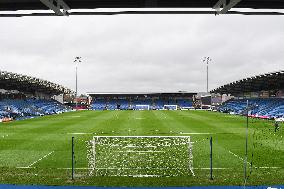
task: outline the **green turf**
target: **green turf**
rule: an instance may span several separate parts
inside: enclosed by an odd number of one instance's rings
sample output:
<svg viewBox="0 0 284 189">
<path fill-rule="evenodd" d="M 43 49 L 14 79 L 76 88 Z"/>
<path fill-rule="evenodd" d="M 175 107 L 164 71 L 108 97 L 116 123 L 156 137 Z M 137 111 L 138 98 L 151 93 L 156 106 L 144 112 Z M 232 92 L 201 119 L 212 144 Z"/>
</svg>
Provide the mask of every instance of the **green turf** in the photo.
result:
<svg viewBox="0 0 284 189">
<path fill-rule="evenodd" d="M 244 174 L 245 134 L 246 119 L 242 117 L 214 112 L 198 111 L 79 111 L 37 118 L 33 119 L 0 124 L 0 183 L 35 184 L 62 185 L 85 185 L 108 186 L 180 186 L 203 185 L 243 185 Z M 190 175 L 169 177 L 145 178 L 98 176 L 88 176 L 87 146 L 86 142 L 96 135 L 107 135 L 122 136 L 131 135 L 190 135 L 193 142 L 193 164 L 195 176 Z M 249 133 L 247 175 L 248 175 L 247 184 L 253 185 L 284 184 L 284 129 L 282 124 L 279 131 L 275 132 L 273 122 L 254 119 L 249 119 Z M 74 181 L 71 180 L 71 136 L 75 137 L 76 176 Z M 209 180 L 209 139 L 212 135 L 213 139 L 213 168 L 214 180 Z"/>
</svg>

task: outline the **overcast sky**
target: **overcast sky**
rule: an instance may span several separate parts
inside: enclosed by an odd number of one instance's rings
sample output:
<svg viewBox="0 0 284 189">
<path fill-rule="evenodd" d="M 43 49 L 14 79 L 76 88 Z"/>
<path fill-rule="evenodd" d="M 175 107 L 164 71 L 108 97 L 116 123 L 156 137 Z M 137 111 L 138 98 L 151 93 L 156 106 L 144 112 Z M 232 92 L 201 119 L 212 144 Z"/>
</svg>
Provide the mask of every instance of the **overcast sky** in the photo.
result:
<svg viewBox="0 0 284 189">
<path fill-rule="evenodd" d="M 236 80 L 255 75 L 284 69 L 284 16 L 258 16 L 224 15 L 220 16 L 206 15 L 120 15 L 118 16 L 76 16 L 64 17 L 0 18 L 0 70 L 24 74 L 48 80 L 65 86 L 75 90 L 75 66 L 72 62 L 76 56 L 81 56 L 83 61 L 78 70 L 78 81 L 79 93 L 92 92 L 173 92 L 181 90 L 192 92 L 206 91 L 206 67 L 202 60 L 203 56 L 210 56 L 212 60 L 209 69 L 209 89 L 213 89 L 219 86 Z"/>
</svg>

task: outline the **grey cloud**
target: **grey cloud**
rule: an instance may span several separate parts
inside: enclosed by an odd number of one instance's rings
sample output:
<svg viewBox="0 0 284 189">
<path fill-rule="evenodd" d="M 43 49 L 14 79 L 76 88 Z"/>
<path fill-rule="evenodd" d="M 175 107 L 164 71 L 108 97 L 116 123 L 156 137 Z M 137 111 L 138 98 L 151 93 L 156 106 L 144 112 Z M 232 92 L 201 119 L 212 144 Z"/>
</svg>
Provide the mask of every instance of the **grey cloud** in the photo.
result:
<svg viewBox="0 0 284 189">
<path fill-rule="evenodd" d="M 16 72 L 38 77 L 62 84 L 73 89 L 75 88 L 75 67 L 73 63 L 74 56 L 82 56 L 83 62 L 79 67 L 79 93 L 90 91 L 174 91 L 180 90 L 195 91 L 206 91 L 206 69 L 202 60 L 202 56 L 210 56 L 212 60 L 209 73 L 210 83 L 210 89 L 214 88 L 232 81 L 258 74 L 283 69 L 284 39 L 284 18 L 279 16 L 254 16 L 226 15 L 220 16 L 194 15 L 123 15 L 121 16 L 98 16 L 59 17 L 14 18 L 1 18 L 0 43 L 1 70 Z"/>
</svg>

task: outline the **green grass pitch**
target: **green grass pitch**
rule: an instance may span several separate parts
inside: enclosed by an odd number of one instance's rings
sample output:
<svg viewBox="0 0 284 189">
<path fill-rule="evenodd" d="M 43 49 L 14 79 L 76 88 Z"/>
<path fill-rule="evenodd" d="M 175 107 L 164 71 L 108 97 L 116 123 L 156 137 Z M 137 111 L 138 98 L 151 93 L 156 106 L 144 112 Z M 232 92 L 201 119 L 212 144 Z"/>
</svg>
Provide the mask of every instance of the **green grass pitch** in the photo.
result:
<svg viewBox="0 0 284 189">
<path fill-rule="evenodd" d="M 0 183 L 56 185 L 84 185 L 107 186 L 181 186 L 204 185 L 244 185 L 244 157 L 245 153 L 246 117 L 203 111 L 79 111 L 42 117 L 26 120 L 0 124 Z M 88 176 L 87 142 L 97 135 L 130 136 L 190 136 L 193 143 L 193 168 L 195 176 L 191 174 L 168 177 L 150 177 L 106 176 Z M 248 145 L 247 184 L 252 185 L 284 184 L 284 124 L 280 125 L 280 129 L 275 132 L 273 121 L 249 119 Z M 75 136 L 75 180 L 71 180 L 71 136 Z M 209 139 L 212 135 L 213 139 L 213 180 L 210 179 Z"/>
</svg>

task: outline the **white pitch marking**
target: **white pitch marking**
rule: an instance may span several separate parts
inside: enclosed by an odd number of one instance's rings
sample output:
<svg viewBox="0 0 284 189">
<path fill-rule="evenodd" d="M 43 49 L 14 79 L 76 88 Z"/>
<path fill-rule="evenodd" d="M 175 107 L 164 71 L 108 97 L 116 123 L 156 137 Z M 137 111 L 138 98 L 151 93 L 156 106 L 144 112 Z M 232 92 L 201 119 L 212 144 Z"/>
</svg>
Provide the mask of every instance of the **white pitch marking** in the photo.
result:
<svg viewBox="0 0 284 189">
<path fill-rule="evenodd" d="M 127 152 L 132 152 L 136 153 L 134 152 L 143 153 L 157 153 L 166 152 L 164 151 L 155 151 L 151 150 L 147 151 L 138 151 L 132 150 L 128 150 L 126 151 L 115 151 L 118 152 L 122 153 Z"/>
<path fill-rule="evenodd" d="M 127 170 L 134 169 L 132 170 L 136 169 L 134 170 L 139 169 L 143 169 L 141 168 L 96 168 L 94 169 L 101 170 L 115 170 L 119 169 L 123 170 Z M 73 168 L 75 169 L 81 170 L 79 169 L 84 170 L 90 170 L 94 168 Z M 56 169 L 68 170 L 73 169 L 71 168 L 58 168 Z M 26 168 L 25 166 L 24 168 Z M 144 169 L 146 169 L 145 167 Z"/>
<path fill-rule="evenodd" d="M 53 153 L 55 152 L 53 151 L 49 153 L 39 159 L 28 166 L 27 168 L 29 168 L 43 159 L 47 157 Z"/>
<path fill-rule="evenodd" d="M 120 175 L 119 176 L 130 177 L 128 176 L 133 177 L 160 177 L 163 175 Z M 108 175 L 111 176 L 118 176 L 118 175 Z"/>
<path fill-rule="evenodd" d="M 160 177 L 162 175 L 130 175 L 133 177 Z"/>
<path fill-rule="evenodd" d="M 142 168 L 96 168 L 97 170 L 106 169 L 123 169 L 121 170 L 128 169 L 144 169 Z M 282 169 L 282 167 L 257 167 L 255 168 L 264 169 Z M 222 170 L 233 169 L 235 168 L 211 168 L 214 170 Z M 199 168 L 192 168 L 195 169 L 206 170 L 210 170 L 210 168 L 208 167 L 201 167 Z M 17 167 L 15 168 L 24 169 L 33 169 L 36 167 Z M 161 170 L 168 169 L 180 169 L 178 168 L 151 168 L 153 169 L 157 169 Z M 89 170 L 93 168 L 86 168 L 82 167 L 84 168 L 75 168 L 73 169 L 82 170 Z M 64 170 L 70 170 L 73 168 L 57 168 L 55 169 Z M 143 168 L 146 169 L 148 168 Z"/>
<path fill-rule="evenodd" d="M 212 168 L 214 170 L 221 170 L 232 169 L 234 168 Z M 211 168 L 192 168 L 195 169 L 206 170 L 210 170 Z"/>
<path fill-rule="evenodd" d="M 93 168 L 74 168 L 76 171 L 76 169 L 79 170 L 91 170 Z M 73 168 L 56 168 L 59 170 L 71 170 Z"/>
<path fill-rule="evenodd" d="M 234 156 L 243 161 L 244 161 L 244 159 L 234 153 L 229 150 L 229 154 L 230 153 Z"/>
<path fill-rule="evenodd" d="M 184 134 L 193 135 L 202 135 L 205 134 L 203 135 L 216 134 L 218 133 L 186 133 L 180 132 L 180 134 Z"/>
<path fill-rule="evenodd" d="M 256 167 L 254 168 L 265 169 L 282 169 L 282 167 Z M 214 170 L 222 170 L 233 169 L 235 168 L 211 168 Z M 192 168 L 195 169 L 206 170 L 210 170 L 210 168 L 200 167 L 202 168 Z"/>
<path fill-rule="evenodd" d="M 234 153 L 229 150 L 229 154 L 230 153 L 239 159 L 243 161 L 245 160 L 239 156 L 238 155 Z M 248 162 L 246 163 L 250 165 L 250 163 Z M 254 168 L 256 168 L 255 165 Z"/>
<path fill-rule="evenodd" d="M 94 134 L 92 133 L 68 133 L 66 134 L 77 135 L 85 135 Z"/>
<path fill-rule="evenodd" d="M 282 169 L 282 167 L 256 167 L 254 168 L 265 169 Z M 235 169 L 233 168 L 211 168 L 214 170 L 222 170 L 231 169 Z M 195 169 L 206 170 L 210 170 L 210 168 L 208 167 L 201 167 L 199 168 L 192 168 Z"/>
<path fill-rule="evenodd" d="M 140 170 L 149 169 L 148 167 L 146 168 L 129 168 L 121 167 L 113 168 L 111 167 L 107 168 L 101 167 L 96 168 L 94 169 L 101 170 Z M 181 168 L 152 168 L 150 169 L 159 170 L 178 170 Z M 75 168 L 73 169 L 84 170 L 90 170 L 94 168 L 86 168 L 82 167 L 84 168 Z M 69 170 L 73 168 L 57 168 L 57 169 L 61 170 L 59 169 L 64 170 Z M 25 166 L 24 168 L 26 168 Z"/>
<path fill-rule="evenodd" d="M 97 170 L 108 169 L 120 169 L 124 170 L 125 169 L 125 170 L 130 169 L 146 169 L 148 168 L 104 168 L 100 167 L 102 168 L 96 168 Z M 256 168 L 265 169 L 280 169 L 283 167 L 258 167 Z M 214 170 L 222 170 L 233 169 L 235 168 L 211 168 Z M 195 169 L 206 170 L 210 170 L 210 168 L 208 167 L 201 167 L 199 168 L 192 168 Z M 153 169 L 157 169 L 161 170 L 168 169 L 180 169 L 178 168 L 151 168 Z M 93 168 L 75 168 L 73 169 L 84 170 L 88 170 Z M 56 168 L 60 170 L 60 169 L 65 170 L 70 170 L 73 168 Z M 18 167 L 16 168 L 27 169 L 29 168 L 27 167 Z M 33 167 L 29 167 L 30 168 L 35 168 Z"/>
<path fill-rule="evenodd" d="M 95 136 L 92 138 L 154 138 L 152 137 L 161 138 L 187 138 L 190 136 L 165 136 L 159 135 L 161 136 Z"/>
<path fill-rule="evenodd" d="M 116 167 L 118 168 L 106 167 L 99 167 L 95 168 L 98 170 L 105 169 L 120 169 L 124 170 L 125 169 L 125 170 L 132 169 L 149 169 L 147 168 L 126 168 L 127 167 L 122 168 Z M 223 167 L 215 167 L 211 169 L 216 170 L 220 170 L 233 169 L 235 168 Z M 282 169 L 282 167 L 256 167 L 259 169 Z M 196 167 L 192 169 L 210 170 L 210 167 Z M 78 170 L 82 169 L 83 170 L 88 170 L 93 168 L 84 167 L 75 168 L 77 167 L 75 167 L 74 169 L 78 169 Z M 180 169 L 178 168 L 151 168 L 154 169 L 162 170 L 167 169 Z M 18 167 L 16 168 L 25 169 L 31 169 L 35 167 Z M 58 168 L 56 169 L 61 169 L 68 170 L 73 168 L 69 167 L 67 168 Z"/>
<path fill-rule="evenodd" d="M 282 169 L 284 167 L 257 167 L 255 168 L 264 169 Z"/>
<path fill-rule="evenodd" d="M 135 148 L 138 147 L 132 144 L 129 144 L 129 145 L 122 147 L 125 148 Z"/>
</svg>

